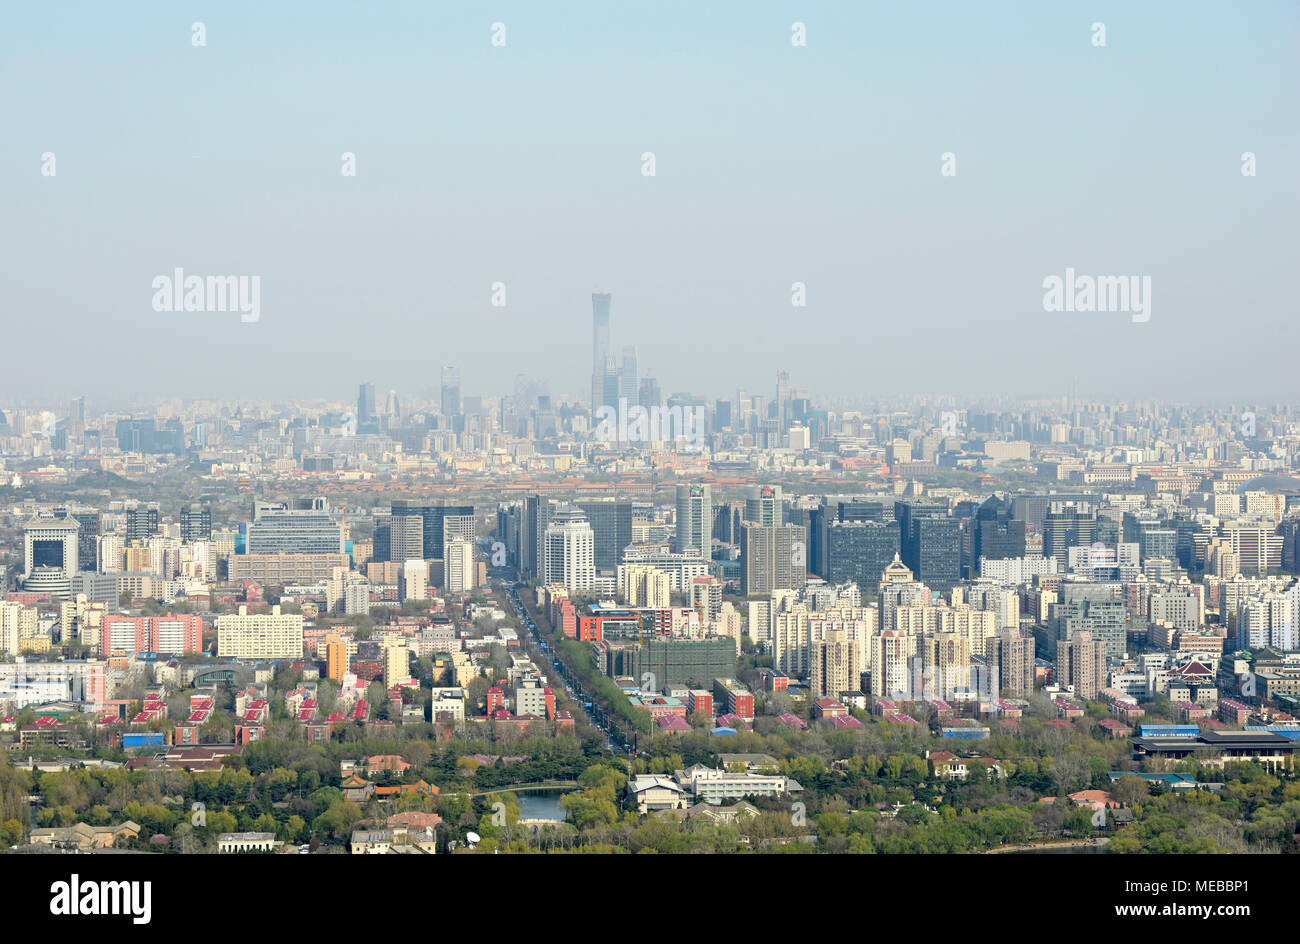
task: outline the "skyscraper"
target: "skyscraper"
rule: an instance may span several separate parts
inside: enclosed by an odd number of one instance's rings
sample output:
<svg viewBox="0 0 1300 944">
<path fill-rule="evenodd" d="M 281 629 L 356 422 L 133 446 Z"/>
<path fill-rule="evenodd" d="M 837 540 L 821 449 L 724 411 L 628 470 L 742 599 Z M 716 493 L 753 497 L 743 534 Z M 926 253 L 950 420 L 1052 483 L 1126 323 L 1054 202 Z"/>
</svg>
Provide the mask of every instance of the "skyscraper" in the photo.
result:
<svg viewBox="0 0 1300 944">
<path fill-rule="evenodd" d="M 470 505 L 453 505 L 433 504 L 419 499 L 393 499 L 390 513 L 395 517 L 417 517 L 423 520 L 421 538 L 424 552 L 419 556 L 426 560 L 444 560 L 444 546 L 448 540 L 459 538 L 473 542 L 475 538 L 474 525 L 474 507 Z M 376 556 L 380 549 L 377 544 Z M 448 521 L 451 525 L 448 533 Z"/>
<path fill-rule="evenodd" d="M 611 354 L 610 315 L 611 293 L 592 294 L 593 320 L 593 350 L 592 393 L 591 407 L 593 414 L 604 404 L 604 390 L 606 366 Z"/>
<path fill-rule="evenodd" d="M 356 416 L 358 426 L 373 421 L 375 417 L 376 402 L 375 397 L 375 389 L 373 383 L 362 383 L 359 388 Z"/>
<path fill-rule="evenodd" d="M 459 369 L 454 366 L 444 366 L 441 370 L 441 411 L 446 428 L 453 429 L 459 432 L 463 428 L 462 421 L 458 421 L 462 411 Z"/>
<path fill-rule="evenodd" d="M 573 594 L 588 594 L 595 590 L 594 534 L 585 516 L 580 509 L 572 506 L 563 506 L 557 510 L 544 535 L 543 583 L 560 583 Z"/>
<path fill-rule="evenodd" d="M 753 523 L 772 526 L 779 526 L 783 524 L 783 495 L 781 486 L 754 486 L 747 487 L 744 520 Z"/>
<path fill-rule="evenodd" d="M 525 499 L 523 515 L 519 538 L 519 567 L 521 575 L 525 580 L 543 575 L 545 532 L 550 523 L 555 505 L 554 500 L 533 494 Z"/>
<path fill-rule="evenodd" d="M 912 570 L 916 579 L 935 590 L 948 591 L 961 579 L 960 520 L 949 516 L 946 503 L 916 500 L 895 503 L 895 517 L 899 525 L 902 562 Z"/>
<path fill-rule="evenodd" d="M 778 431 L 783 431 L 789 424 L 790 403 L 791 393 L 789 375 L 788 371 L 781 370 L 777 372 L 776 393 L 776 419 Z"/>
<path fill-rule="evenodd" d="M 586 516 L 594 533 L 594 563 L 598 571 L 614 572 L 622 561 L 623 552 L 632 542 L 632 502 L 628 500 L 599 499 L 575 502 Z"/>
<path fill-rule="evenodd" d="M 1026 552 L 1027 525 L 1025 521 L 1015 519 L 1012 502 L 993 496 L 980 505 L 975 514 L 973 562 L 977 568 L 981 559 L 993 560 L 1024 557 Z"/>
<path fill-rule="evenodd" d="M 427 559 L 424 552 L 423 518 L 417 515 L 391 514 L 375 516 L 375 530 L 373 548 L 373 558 L 377 561 L 388 561 L 403 562 L 414 559 Z"/>
<path fill-rule="evenodd" d="M 1042 557 L 1056 557 L 1061 570 L 1068 564 L 1068 548 L 1089 545 L 1094 542 L 1097 519 L 1095 507 L 1087 502 L 1052 502 L 1045 516 L 1043 526 L 1043 544 Z"/>
<path fill-rule="evenodd" d="M 656 378 L 647 376 L 640 379 L 638 404 L 646 407 L 655 406 L 662 406 L 664 401 L 662 391 Z"/>
<path fill-rule="evenodd" d="M 806 528 L 794 525 L 771 526 L 745 522 L 741 530 L 741 589 L 744 594 L 768 593 L 774 590 L 800 589 L 806 584 Z"/>
<path fill-rule="evenodd" d="M 694 549 L 707 561 L 711 558 L 713 517 L 712 512 L 711 489 L 708 484 L 696 485 L 678 484 L 676 488 L 676 546 L 678 553 Z"/>
<path fill-rule="evenodd" d="M 639 385 L 637 359 L 637 350 L 635 346 L 624 346 L 623 351 L 622 364 L 619 385 L 619 395 L 621 399 L 625 399 L 629 408 L 639 405 Z"/>
<path fill-rule="evenodd" d="M 212 531 L 212 519 L 210 506 L 202 503 L 189 503 L 182 506 L 180 512 L 180 530 L 182 543 L 190 543 L 210 539 Z"/>
<path fill-rule="evenodd" d="M 874 592 L 881 581 L 884 569 L 895 559 L 900 550 L 898 522 L 856 521 L 835 521 L 825 528 L 823 551 L 824 559 L 822 574 L 829 583 L 836 584 L 852 581 L 865 591 Z"/>
<path fill-rule="evenodd" d="M 160 509 L 158 503 L 146 503 L 132 502 L 126 506 L 126 540 L 128 544 L 132 542 L 144 542 L 158 532 L 160 523 Z"/>
</svg>

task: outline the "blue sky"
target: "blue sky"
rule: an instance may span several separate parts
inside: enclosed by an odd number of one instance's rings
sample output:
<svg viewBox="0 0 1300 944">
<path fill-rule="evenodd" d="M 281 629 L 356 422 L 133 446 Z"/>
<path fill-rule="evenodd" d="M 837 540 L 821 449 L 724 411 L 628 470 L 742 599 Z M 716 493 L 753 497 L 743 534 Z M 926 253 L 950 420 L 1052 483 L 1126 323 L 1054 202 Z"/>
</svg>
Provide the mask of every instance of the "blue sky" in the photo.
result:
<svg viewBox="0 0 1300 944">
<path fill-rule="evenodd" d="M 615 345 L 631 344 L 666 389 L 725 395 L 741 387 L 770 395 L 777 368 L 814 393 L 879 396 L 895 393 L 1060 395 L 1073 375 L 1082 397 L 1274 399 L 1291 396 L 1299 330 L 1295 288 L 1300 8 L 1292 3 L 715 3 L 565 3 L 28 5 L 0 10 L 0 249 L 5 259 L 2 346 L 59 355 L 61 371 L 34 357 L 4 358 L 0 397 L 351 396 L 362 379 L 410 396 L 436 385 L 439 364 L 458 363 L 467 395 L 508 392 L 519 371 L 548 380 L 553 394 L 585 394 L 590 378 L 590 292 L 612 291 Z M 233 314 L 153 312 L 151 279 L 180 265 L 189 273 L 260 275 L 263 317 L 250 326 Z M 1123 313 L 1045 313 L 1041 280 L 1070 266 L 1080 273 L 1152 276 L 1152 320 L 1136 325 Z M 790 306 L 793 281 L 807 283 L 808 307 Z M 491 283 L 506 282 L 508 306 L 489 305 Z M 1257 154 L 1258 176 L 1241 176 L 1241 152 Z M 792 22 L 807 23 L 807 47 L 790 45 Z M 340 175 L 342 152 L 356 154 L 357 177 Z M 942 153 L 956 153 L 957 176 L 939 174 Z M 656 153 L 656 177 L 641 176 L 642 152 Z M 56 154 L 57 176 L 41 176 L 41 154 Z M 207 46 L 191 46 L 192 22 L 205 23 Z M 1092 22 L 1106 23 L 1106 47 L 1092 46 Z M 506 24 L 506 47 L 490 44 L 492 23 Z"/>
</svg>

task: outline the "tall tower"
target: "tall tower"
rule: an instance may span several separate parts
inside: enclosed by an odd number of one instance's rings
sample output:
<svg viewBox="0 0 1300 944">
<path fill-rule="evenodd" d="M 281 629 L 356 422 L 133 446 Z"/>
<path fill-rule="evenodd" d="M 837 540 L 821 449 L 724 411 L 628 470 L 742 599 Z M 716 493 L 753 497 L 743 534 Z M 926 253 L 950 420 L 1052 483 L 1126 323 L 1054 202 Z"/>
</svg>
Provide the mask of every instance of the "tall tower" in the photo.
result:
<svg viewBox="0 0 1300 944">
<path fill-rule="evenodd" d="M 357 405 L 356 418 L 359 425 L 372 421 L 375 417 L 375 389 L 373 383 L 361 383 L 359 390 Z"/>
<path fill-rule="evenodd" d="M 604 404 L 604 397 L 606 365 L 611 355 L 610 314 L 611 294 L 592 293 L 593 323 L 592 413 Z"/>
<path fill-rule="evenodd" d="M 461 413 L 461 395 L 459 371 L 458 367 L 452 366 L 444 366 L 441 370 L 441 411 L 444 417 L 451 417 Z"/>
<path fill-rule="evenodd" d="M 711 489 L 708 484 L 696 485 L 678 484 L 676 488 L 676 540 L 678 553 L 693 549 L 698 551 L 706 561 L 711 560 L 712 540 L 712 512 Z"/>
<path fill-rule="evenodd" d="M 637 350 L 635 346 L 624 346 L 623 351 L 619 393 L 621 398 L 626 399 L 629 407 L 639 405 L 639 386 L 637 360 Z"/>
<path fill-rule="evenodd" d="M 789 415 L 791 394 L 789 375 L 788 371 L 781 370 L 777 372 L 776 393 L 776 411 L 777 431 L 782 432 L 788 427 L 790 419 Z"/>
</svg>

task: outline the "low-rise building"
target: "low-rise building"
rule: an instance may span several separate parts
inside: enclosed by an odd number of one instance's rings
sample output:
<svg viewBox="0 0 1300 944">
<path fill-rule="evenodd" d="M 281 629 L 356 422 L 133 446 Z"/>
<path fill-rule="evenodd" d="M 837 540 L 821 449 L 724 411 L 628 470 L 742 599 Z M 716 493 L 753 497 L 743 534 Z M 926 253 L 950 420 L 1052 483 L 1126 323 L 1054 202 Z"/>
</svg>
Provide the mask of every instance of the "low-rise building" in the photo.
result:
<svg viewBox="0 0 1300 944">
<path fill-rule="evenodd" d="M 270 832 L 244 832 L 240 833 L 222 833 L 218 835 L 218 853 L 267 853 L 274 852 L 282 844 L 275 839 L 275 834 Z"/>
</svg>

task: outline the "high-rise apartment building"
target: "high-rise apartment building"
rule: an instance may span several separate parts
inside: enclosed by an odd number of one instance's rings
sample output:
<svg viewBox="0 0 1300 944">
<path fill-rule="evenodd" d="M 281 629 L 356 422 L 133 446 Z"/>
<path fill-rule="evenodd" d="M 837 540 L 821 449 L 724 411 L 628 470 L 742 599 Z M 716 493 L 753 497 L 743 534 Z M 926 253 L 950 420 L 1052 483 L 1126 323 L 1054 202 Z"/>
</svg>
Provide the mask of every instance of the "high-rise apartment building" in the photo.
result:
<svg viewBox="0 0 1300 944">
<path fill-rule="evenodd" d="M 924 665 L 926 676 L 923 694 L 944 699 L 951 699 L 959 692 L 970 692 L 972 688 L 971 661 L 971 643 L 967 636 L 954 632 L 941 632 L 923 638 Z"/>
<path fill-rule="evenodd" d="M 987 642 L 989 655 L 986 661 L 1000 694 L 1013 698 L 1026 699 L 1034 693 L 1035 661 L 1035 641 L 1032 635 L 1023 634 L 1017 629 L 1002 629 L 993 639 Z"/>
<path fill-rule="evenodd" d="M 843 630 L 831 630 L 825 633 L 823 639 L 810 641 L 809 676 L 810 695 L 814 698 L 828 696 L 837 699 L 842 693 L 860 690 L 861 681 L 863 648 L 860 642 L 853 639 Z"/>
<path fill-rule="evenodd" d="M 871 637 L 870 671 L 871 675 L 871 694 L 878 697 L 911 697 L 910 663 L 916 652 L 917 637 L 899 630 L 885 630 Z"/>
<path fill-rule="evenodd" d="M 1069 640 L 1059 642 L 1056 670 L 1058 684 L 1070 686 L 1079 699 L 1093 700 L 1105 685 L 1106 655 L 1106 646 L 1104 642 L 1094 641 L 1089 631 L 1081 630 L 1075 632 Z"/>
<path fill-rule="evenodd" d="M 765 594 L 775 590 L 802 588 L 806 582 L 806 528 L 794 525 L 772 526 L 744 523 L 741 533 L 741 564 L 742 592 L 746 594 Z"/>
<path fill-rule="evenodd" d="M 217 655 L 221 657 L 248 660 L 301 659 L 303 655 L 303 617 L 298 614 L 282 614 L 279 605 L 273 605 L 271 613 L 249 613 L 247 606 L 241 605 L 237 614 L 217 616 Z"/>
<path fill-rule="evenodd" d="M 590 525 L 582 511 L 574 506 L 562 506 L 555 513 L 545 532 L 544 541 L 543 583 L 560 583 L 572 594 L 589 594 L 595 590 L 594 535 Z"/>
<path fill-rule="evenodd" d="M 712 555 L 712 537 L 713 511 L 710 486 L 706 484 L 695 485 L 679 483 L 676 488 L 676 548 L 679 553 L 691 549 L 700 553 L 704 560 L 710 560 Z"/>
<path fill-rule="evenodd" d="M 409 600 L 416 601 L 429 599 L 428 586 L 428 565 L 424 560 L 418 558 L 403 560 L 399 574 L 399 600 L 403 602 Z"/>
<path fill-rule="evenodd" d="M 180 655 L 201 652 L 203 620 L 197 614 L 176 614 L 154 617 L 136 617 L 108 614 L 100 619 L 99 644 L 100 655 L 107 658 L 116 654 L 135 655 L 139 653 L 153 653 Z"/>
<path fill-rule="evenodd" d="M 473 542 L 460 539 L 452 539 L 445 546 L 444 571 L 444 588 L 451 593 L 465 593 L 470 591 L 476 586 L 475 575 L 474 546 Z"/>
</svg>

